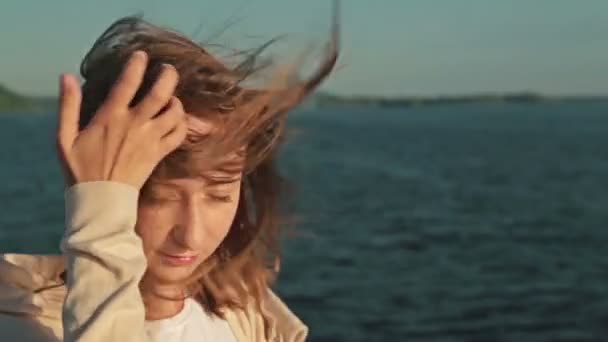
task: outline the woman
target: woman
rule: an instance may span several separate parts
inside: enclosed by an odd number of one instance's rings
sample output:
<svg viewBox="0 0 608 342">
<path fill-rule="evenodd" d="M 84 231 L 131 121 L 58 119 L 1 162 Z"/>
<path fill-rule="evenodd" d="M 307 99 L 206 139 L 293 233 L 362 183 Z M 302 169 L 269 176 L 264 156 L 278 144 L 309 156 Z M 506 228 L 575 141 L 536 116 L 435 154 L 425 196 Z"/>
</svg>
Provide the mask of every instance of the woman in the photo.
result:
<svg viewBox="0 0 608 342">
<path fill-rule="evenodd" d="M 332 70 L 337 58 L 337 24 L 328 56 L 310 80 L 294 83 L 290 73 L 275 78 L 271 87 L 258 90 L 244 84 L 261 70 L 255 61 L 257 50 L 236 67 L 229 67 L 190 39 L 129 16 L 116 22 L 98 39 L 81 64 L 82 88 L 71 74 L 62 76 L 57 144 L 66 179 L 66 230 L 61 244 L 63 256 L 2 255 L 0 266 L 0 341 L 303 341 L 308 329 L 269 288 L 278 270 L 279 201 L 283 182 L 274 166 L 275 152 L 284 131 L 286 113 L 313 91 Z"/>
</svg>

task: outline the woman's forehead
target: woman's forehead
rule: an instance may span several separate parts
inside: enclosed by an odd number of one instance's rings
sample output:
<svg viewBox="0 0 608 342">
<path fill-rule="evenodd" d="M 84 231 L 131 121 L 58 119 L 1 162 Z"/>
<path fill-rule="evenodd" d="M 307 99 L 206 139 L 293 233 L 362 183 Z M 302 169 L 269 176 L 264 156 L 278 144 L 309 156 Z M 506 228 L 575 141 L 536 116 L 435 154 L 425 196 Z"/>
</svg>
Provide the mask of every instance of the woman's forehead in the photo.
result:
<svg viewBox="0 0 608 342">
<path fill-rule="evenodd" d="M 164 184 L 189 187 L 194 187 L 211 186 L 221 184 L 234 183 L 240 181 L 243 175 L 243 171 L 244 163 L 243 158 L 234 153 L 221 159 L 212 169 L 204 169 L 196 170 L 196 167 L 183 174 L 165 177 L 160 177 L 153 182 L 156 184 Z"/>
</svg>

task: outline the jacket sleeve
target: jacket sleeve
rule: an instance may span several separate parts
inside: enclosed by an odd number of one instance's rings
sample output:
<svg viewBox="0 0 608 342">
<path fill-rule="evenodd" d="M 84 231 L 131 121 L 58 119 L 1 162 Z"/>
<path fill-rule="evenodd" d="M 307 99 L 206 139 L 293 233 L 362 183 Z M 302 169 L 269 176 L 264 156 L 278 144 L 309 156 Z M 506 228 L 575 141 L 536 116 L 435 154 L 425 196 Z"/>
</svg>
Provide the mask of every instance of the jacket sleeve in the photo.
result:
<svg viewBox="0 0 608 342">
<path fill-rule="evenodd" d="M 148 340 L 144 327 L 145 319 L 145 311 L 138 285 L 146 269 L 146 261 L 139 236 L 135 232 L 139 191 L 130 185 L 108 181 L 95 181 L 75 184 L 65 191 L 65 210 L 66 228 L 61 244 L 61 249 L 66 256 L 67 268 L 67 293 L 64 304 L 62 317 L 65 342 L 106 342 L 110 341 L 143 342 Z"/>
</svg>

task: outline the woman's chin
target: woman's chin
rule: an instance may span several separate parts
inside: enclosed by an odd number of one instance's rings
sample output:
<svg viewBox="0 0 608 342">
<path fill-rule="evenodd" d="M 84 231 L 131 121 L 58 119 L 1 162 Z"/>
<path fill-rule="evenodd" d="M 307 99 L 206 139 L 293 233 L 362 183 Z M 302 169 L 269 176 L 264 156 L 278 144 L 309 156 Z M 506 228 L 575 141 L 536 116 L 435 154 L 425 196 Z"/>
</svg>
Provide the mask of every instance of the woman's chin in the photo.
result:
<svg viewBox="0 0 608 342">
<path fill-rule="evenodd" d="M 166 285 L 181 284 L 189 278 L 192 272 L 185 270 L 180 270 L 176 271 L 166 270 L 154 270 L 152 275 L 155 281 L 161 284 Z"/>
<path fill-rule="evenodd" d="M 160 261 L 156 261 L 154 265 L 148 265 L 148 269 L 147 273 L 160 282 L 165 284 L 178 283 L 182 282 L 188 279 L 193 273 L 197 267 L 201 263 L 190 263 L 186 265 L 177 265 Z"/>
</svg>

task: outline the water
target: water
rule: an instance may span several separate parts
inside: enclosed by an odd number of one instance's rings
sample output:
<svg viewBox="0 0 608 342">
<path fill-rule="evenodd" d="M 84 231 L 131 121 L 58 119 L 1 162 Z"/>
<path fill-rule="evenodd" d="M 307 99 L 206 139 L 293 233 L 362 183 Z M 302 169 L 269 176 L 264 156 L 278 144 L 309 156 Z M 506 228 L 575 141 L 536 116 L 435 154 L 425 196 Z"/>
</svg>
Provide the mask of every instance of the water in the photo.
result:
<svg viewBox="0 0 608 342">
<path fill-rule="evenodd" d="M 392 109 L 330 109 L 295 113 L 291 122 L 298 132 L 283 151 L 281 167 L 299 189 L 297 208 L 299 238 L 288 241 L 278 290 L 293 310 L 311 327 L 310 341 L 608 341 L 608 126 L 608 103 L 602 102 L 525 105 L 477 105 Z M 60 172 L 54 160 L 53 116 L 1 115 L 0 174 L 6 182 L 1 188 L 0 247 L 4 251 L 55 252 L 61 235 L 63 212 Z"/>
</svg>

